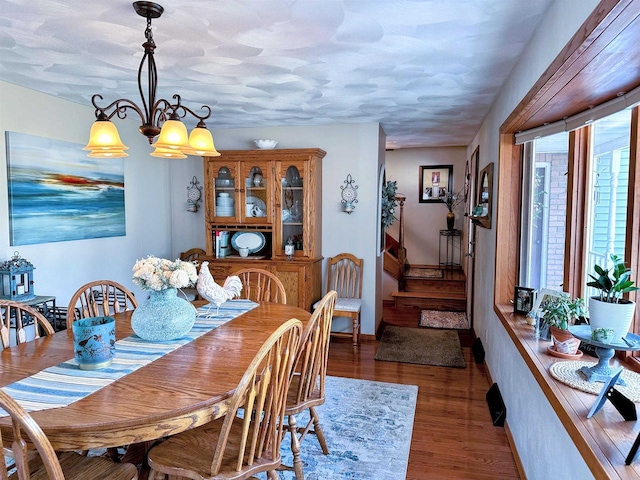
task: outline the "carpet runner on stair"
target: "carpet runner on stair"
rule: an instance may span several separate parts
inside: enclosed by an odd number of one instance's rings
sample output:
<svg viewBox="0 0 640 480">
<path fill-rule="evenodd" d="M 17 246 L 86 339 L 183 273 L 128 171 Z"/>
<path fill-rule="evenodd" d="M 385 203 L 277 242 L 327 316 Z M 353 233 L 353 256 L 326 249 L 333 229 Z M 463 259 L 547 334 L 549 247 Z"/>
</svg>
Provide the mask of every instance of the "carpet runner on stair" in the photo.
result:
<svg viewBox="0 0 640 480">
<path fill-rule="evenodd" d="M 461 330 L 470 328 L 469 322 L 465 312 L 431 310 L 430 310 L 421 310 L 419 322 L 419 327 L 425 327 L 445 329 L 459 329 Z"/>
<path fill-rule="evenodd" d="M 405 271 L 405 277 L 422 278 L 442 278 L 443 274 L 442 270 L 434 268 L 430 268 L 410 267 Z"/>
</svg>

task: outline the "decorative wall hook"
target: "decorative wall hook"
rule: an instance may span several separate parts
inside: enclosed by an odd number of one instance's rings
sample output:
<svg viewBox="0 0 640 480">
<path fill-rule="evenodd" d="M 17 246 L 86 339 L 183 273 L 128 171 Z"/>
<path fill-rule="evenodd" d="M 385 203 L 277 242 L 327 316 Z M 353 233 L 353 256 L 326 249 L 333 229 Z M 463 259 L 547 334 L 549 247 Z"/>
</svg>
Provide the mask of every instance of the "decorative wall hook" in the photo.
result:
<svg viewBox="0 0 640 480">
<path fill-rule="evenodd" d="M 342 191 L 341 193 L 343 208 L 346 213 L 350 214 L 354 211 L 355 207 L 355 203 L 358 203 L 357 196 L 357 192 L 358 186 L 354 184 L 356 183 L 349 173 L 344 182 L 346 185 L 340 187 Z"/>
<path fill-rule="evenodd" d="M 188 204 L 187 211 L 193 212 L 197 212 L 201 201 L 202 195 L 202 186 L 200 186 L 198 181 L 196 177 L 194 176 L 191 181 L 189 186 L 187 188 L 187 202 Z"/>
</svg>

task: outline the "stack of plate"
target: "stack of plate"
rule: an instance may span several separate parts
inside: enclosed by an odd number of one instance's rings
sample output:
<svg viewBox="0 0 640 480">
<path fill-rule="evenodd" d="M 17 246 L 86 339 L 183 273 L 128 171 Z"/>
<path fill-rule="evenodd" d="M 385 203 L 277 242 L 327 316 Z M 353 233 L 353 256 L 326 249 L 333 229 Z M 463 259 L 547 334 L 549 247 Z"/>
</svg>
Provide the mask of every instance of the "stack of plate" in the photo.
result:
<svg viewBox="0 0 640 480">
<path fill-rule="evenodd" d="M 230 197 L 228 193 L 219 193 L 216 199 L 216 216 L 231 217 L 235 216 L 234 202 L 234 198 Z"/>
</svg>

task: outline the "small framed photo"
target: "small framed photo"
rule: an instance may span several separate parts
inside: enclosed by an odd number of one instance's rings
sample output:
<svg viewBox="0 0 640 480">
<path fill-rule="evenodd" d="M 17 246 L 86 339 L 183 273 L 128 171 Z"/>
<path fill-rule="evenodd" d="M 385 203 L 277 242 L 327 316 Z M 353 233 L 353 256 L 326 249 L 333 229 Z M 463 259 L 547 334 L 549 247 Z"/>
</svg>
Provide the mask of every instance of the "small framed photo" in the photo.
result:
<svg viewBox="0 0 640 480">
<path fill-rule="evenodd" d="M 514 296 L 514 313 L 526 314 L 533 310 L 534 304 L 535 290 L 532 288 L 516 286 Z"/>
</svg>

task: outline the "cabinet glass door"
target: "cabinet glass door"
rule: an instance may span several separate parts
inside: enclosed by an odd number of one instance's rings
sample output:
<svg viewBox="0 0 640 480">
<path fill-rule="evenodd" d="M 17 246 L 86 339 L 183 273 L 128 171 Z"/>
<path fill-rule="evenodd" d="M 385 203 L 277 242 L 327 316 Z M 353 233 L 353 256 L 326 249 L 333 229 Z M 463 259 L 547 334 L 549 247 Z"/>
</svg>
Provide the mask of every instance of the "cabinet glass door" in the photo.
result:
<svg viewBox="0 0 640 480">
<path fill-rule="evenodd" d="M 241 181 L 244 182 L 244 197 L 242 214 L 247 222 L 256 223 L 262 223 L 269 222 L 271 217 L 269 208 L 271 204 L 269 196 L 269 172 L 267 163 L 258 163 L 253 165 L 249 164 L 243 165 L 242 176 Z"/>
<path fill-rule="evenodd" d="M 237 195 L 235 172 L 236 169 L 232 166 L 220 166 L 214 179 L 214 196 L 215 200 L 214 209 L 214 216 L 227 220 L 230 218 L 236 217 Z"/>
<path fill-rule="evenodd" d="M 282 251 L 285 252 L 286 247 L 293 245 L 294 255 L 303 255 L 305 243 L 305 230 L 304 226 L 305 210 L 304 179 L 299 168 L 295 165 L 291 165 L 286 169 L 284 177 L 281 179 L 282 191 L 282 197 L 281 201 L 282 209 L 281 219 L 282 225 Z"/>
</svg>

